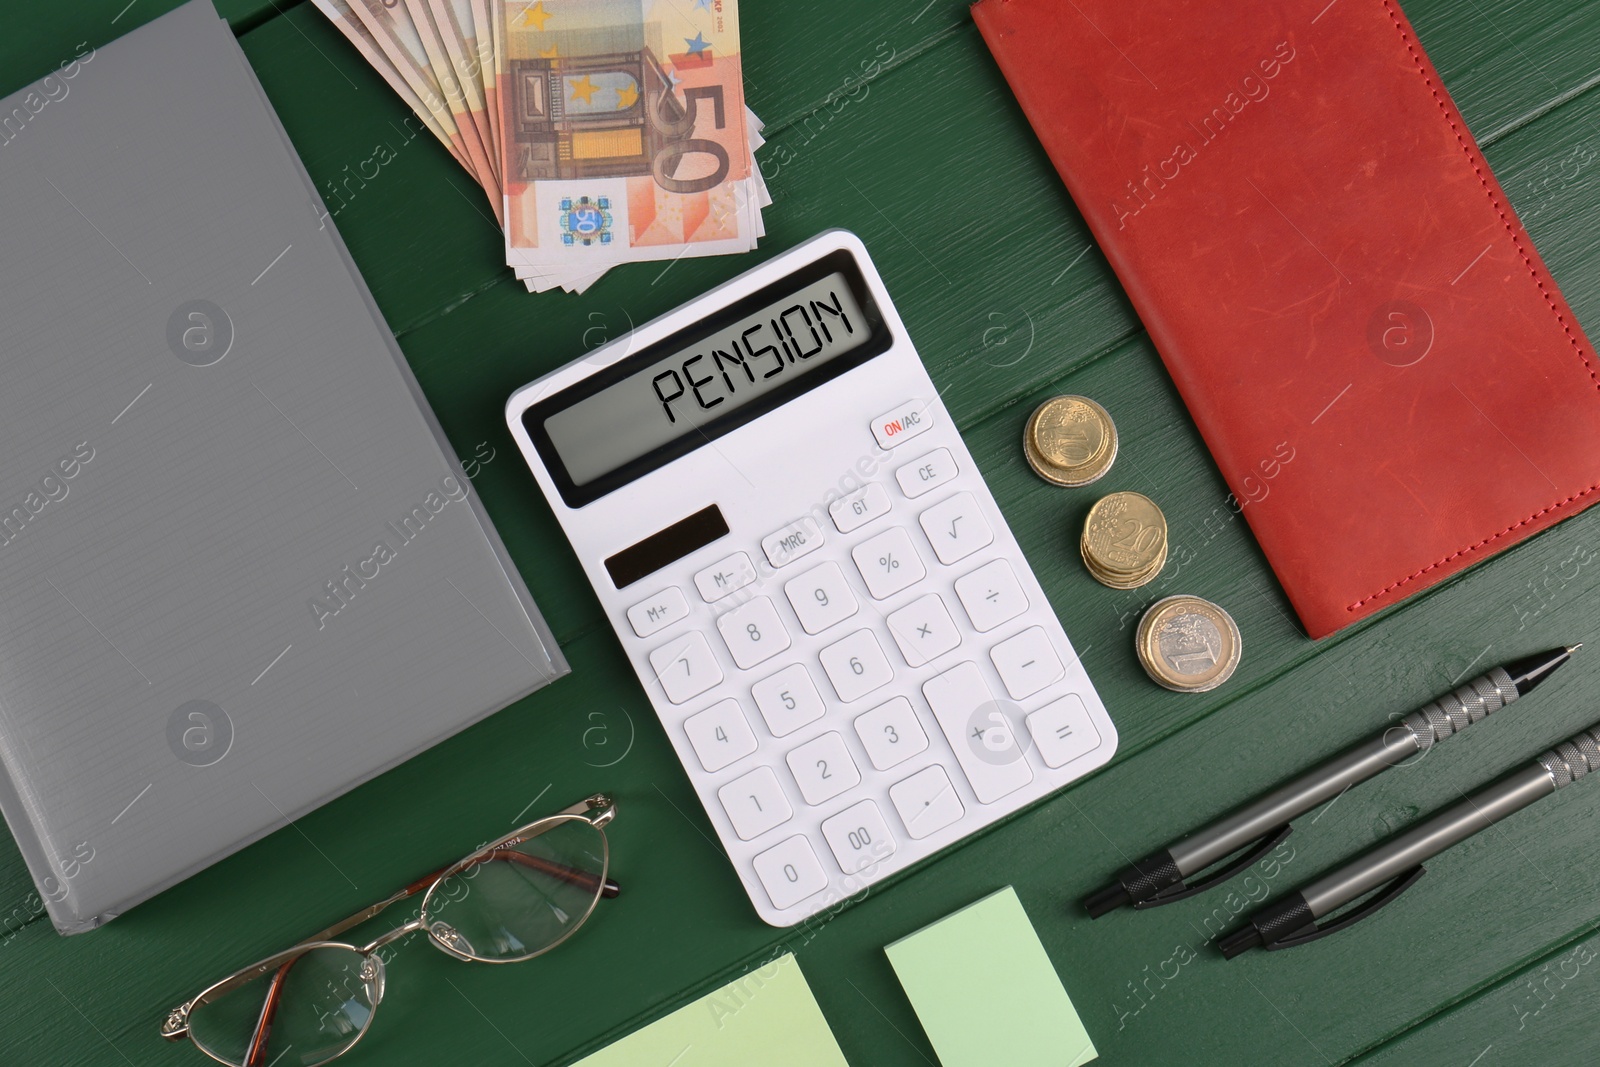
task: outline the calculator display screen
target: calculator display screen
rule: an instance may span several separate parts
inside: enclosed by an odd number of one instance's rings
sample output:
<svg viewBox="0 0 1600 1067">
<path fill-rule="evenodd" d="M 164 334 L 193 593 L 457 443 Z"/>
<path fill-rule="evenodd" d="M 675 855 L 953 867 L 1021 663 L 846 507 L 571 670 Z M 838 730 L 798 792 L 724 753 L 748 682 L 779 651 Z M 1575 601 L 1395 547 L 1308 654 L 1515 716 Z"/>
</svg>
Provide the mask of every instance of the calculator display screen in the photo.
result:
<svg viewBox="0 0 1600 1067">
<path fill-rule="evenodd" d="M 888 347 L 885 326 L 849 254 L 836 253 L 778 283 L 732 304 L 699 323 L 529 409 L 524 420 L 569 503 L 586 502 L 718 436 Z"/>
</svg>

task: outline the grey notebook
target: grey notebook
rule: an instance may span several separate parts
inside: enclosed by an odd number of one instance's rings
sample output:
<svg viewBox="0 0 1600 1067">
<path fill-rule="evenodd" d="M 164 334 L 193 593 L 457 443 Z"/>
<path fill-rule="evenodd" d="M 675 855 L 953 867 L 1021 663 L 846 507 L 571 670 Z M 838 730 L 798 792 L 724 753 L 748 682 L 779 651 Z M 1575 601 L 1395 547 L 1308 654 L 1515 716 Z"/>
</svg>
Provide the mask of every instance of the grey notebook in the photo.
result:
<svg viewBox="0 0 1600 1067">
<path fill-rule="evenodd" d="M 0 806 L 60 931 L 87 929 L 560 675 L 568 669 L 425 402 L 231 33 L 205 0 L 195 0 L 0 102 L 0 662 Z"/>
</svg>

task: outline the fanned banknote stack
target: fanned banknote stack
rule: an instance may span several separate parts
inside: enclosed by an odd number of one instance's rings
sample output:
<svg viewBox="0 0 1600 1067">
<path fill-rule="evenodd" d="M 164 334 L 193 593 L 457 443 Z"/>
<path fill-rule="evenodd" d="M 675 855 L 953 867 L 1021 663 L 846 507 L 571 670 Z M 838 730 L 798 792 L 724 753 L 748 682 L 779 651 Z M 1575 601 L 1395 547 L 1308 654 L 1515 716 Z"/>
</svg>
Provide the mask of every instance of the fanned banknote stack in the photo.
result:
<svg viewBox="0 0 1600 1067">
<path fill-rule="evenodd" d="M 749 251 L 764 232 L 761 210 L 772 202 L 752 154 L 761 143 L 759 120 L 744 106 L 737 0 L 313 0 L 484 190 L 505 234 L 507 262 L 531 292 L 559 288 L 579 293 L 618 263 Z"/>
</svg>

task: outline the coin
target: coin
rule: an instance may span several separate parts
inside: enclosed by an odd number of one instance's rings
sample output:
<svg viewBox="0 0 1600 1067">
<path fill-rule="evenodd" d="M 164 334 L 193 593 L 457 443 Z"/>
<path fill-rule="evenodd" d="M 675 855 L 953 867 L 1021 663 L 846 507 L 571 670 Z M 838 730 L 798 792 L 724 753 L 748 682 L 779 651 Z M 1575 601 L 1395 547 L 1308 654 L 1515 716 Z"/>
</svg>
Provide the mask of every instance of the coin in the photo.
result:
<svg viewBox="0 0 1600 1067">
<path fill-rule="evenodd" d="M 1168 558 L 1164 547 L 1158 556 L 1145 570 L 1126 573 L 1106 570 L 1095 562 L 1092 556 L 1086 554 L 1080 541 L 1080 552 L 1083 556 L 1086 567 L 1094 578 L 1102 584 L 1111 588 L 1124 590 L 1137 588 L 1146 584 L 1159 574 Z"/>
<path fill-rule="evenodd" d="M 1139 493 L 1124 490 L 1104 497 L 1091 508 L 1086 518 L 1079 546 L 1086 567 L 1096 580 L 1112 588 L 1131 589 L 1144 585 L 1159 573 L 1167 558 L 1167 525 L 1163 513 L 1153 501 Z"/>
<path fill-rule="evenodd" d="M 1117 454 L 1118 440 L 1115 426 L 1108 412 L 1099 404 L 1083 396 L 1061 395 L 1040 404 L 1030 417 L 1024 435 L 1024 453 L 1031 467 L 1044 479 L 1058 485 L 1074 487 L 1090 484 L 1104 475 L 1110 468 Z"/>
<path fill-rule="evenodd" d="M 1141 664 L 1152 679 L 1163 687 L 1180 692 L 1203 692 L 1219 686 L 1232 675 L 1240 659 L 1242 642 L 1238 628 L 1231 616 L 1216 604 L 1194 596 L 1178 595 L 1159 600 L 1149 608 L 1141 619 L 1136 634 L 1136 650 Z"/>
</svg>

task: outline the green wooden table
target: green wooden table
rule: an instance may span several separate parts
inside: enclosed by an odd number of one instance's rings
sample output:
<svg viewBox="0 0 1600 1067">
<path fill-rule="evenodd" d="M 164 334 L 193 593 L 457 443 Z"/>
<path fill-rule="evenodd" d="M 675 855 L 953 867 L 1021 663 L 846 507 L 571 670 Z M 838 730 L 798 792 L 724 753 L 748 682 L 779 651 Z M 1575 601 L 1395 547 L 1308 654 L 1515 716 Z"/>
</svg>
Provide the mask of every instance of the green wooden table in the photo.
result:
<svg viewBox="0 0 1600 1067">
<path fill-rule="evenodd" d="M 1089 922 L 1074 902 L 1125 862 L 1497 660 L 1560 643 L 1599 640 L 1591 598 L 1600 582 L 1600 509 L 1578 517 L 1381 616 L 1315 645 L 1301 633 L 1136 318 L 995 68 L 961 0 L 877 0 L 869 4 L 747 0 L 742 24 L 749 102 L 768 124 L 769 235 L 752 255 L 617 269 L 583 297 L 527 295 L 501 262 L 501 242 L 466 177 L 436 144 L 404 133 L 404 107 L 309 3 L 219 0 L 311 174 L 326 187 L 389 148 L 378 176 L 348 184 L 336 221 L 461 458 L 488 456 L 474 482 L 574 666 L 572 675 L 85 936 L 62 939 L 49 926 L 9 837 L 0 842 L 0 1065 L 198 1064 L 197 1053 L 158 1040 L 162 1012 L 226 970 L 284 946 L 511 826 L 520 813 L 607 789 L 619 796 L 613 863 L 627 890 L 561 951 L 520 968 L 467 967 L 413 943 L 393 963 L 382 1019 L 350 1064 L 563 1064 L 785 950 L 795 951 L 848 1058 L 859 1067 L 932 1064 L 933 1054 L 881 951 L 885 944 L 1005 884 L 1014 884 L 1107 1064 L 1591 1064 L 1600 1002 L 1600 788 L 1573 788 L 1429 863 L 1431 875 L 1381 919 L 1310 949 L 1223 962 L 1204 942 L 1254 896 L 1283 890 L 1600 717 L 1600 661 L 1578 660 L 1519 712 L 1333 804 L 1254 880 L 1168 908 Z M 781 932 L 756 919 L 622 653 L 501 422 L 502 402 L 516 386 L 829 226 L 852 228 L 867 241 L 917 344 L 1118 724 L 1122 743 L 1112 766 L 822 920 Z M 1581 320 L 1600 324 L 1600 4 L 1521 0 L 1409 0 L 1416 28 Z M 1075 532 L 1096 493 L 1047 487 L 1025 467 L 1018 435 L 1033 405 L 1062 390 L 1095 396 L 1118 417 L 1123 453 L 1101 489 L 1135 488 L 1159 500 L 1172 523 L 1172 561 L 1155 584 L 1129 594 L 1096 586 L 1076 559 Z M 1144 604 L 1179 590 L 1212 598 L 1233 612 L 1245 636 L 1244 662 L 1231 683 L 1204 695 L 1169 694 L 1145 680 L 1132 652 L 1132 626 Z M 173 5 L 173 0 L 92 0 L 50 5 L 11 1 L 0 36 L 0 91 L 18 89 L 88 43 L 101 45 Z"/>
</svg>

